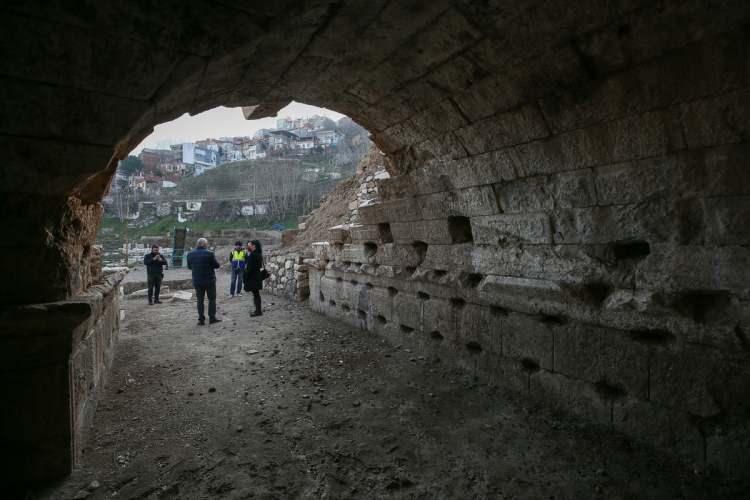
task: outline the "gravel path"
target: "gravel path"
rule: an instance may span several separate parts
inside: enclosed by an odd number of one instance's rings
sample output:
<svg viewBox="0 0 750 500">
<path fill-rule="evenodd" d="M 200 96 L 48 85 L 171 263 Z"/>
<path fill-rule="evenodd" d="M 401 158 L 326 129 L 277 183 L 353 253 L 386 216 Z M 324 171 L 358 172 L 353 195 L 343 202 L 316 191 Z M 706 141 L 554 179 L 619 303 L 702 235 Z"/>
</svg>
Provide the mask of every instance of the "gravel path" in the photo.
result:
<svg viewBox="0 0 750 500">
<path fill-rule="evenodd" d="M 251 295 L 228 299 L 228 276 L 220 275 L 219 307 L 222 324 L 197 327 L 194 300 L 149 306 L 142 300 L 125 300 L 126 313 L 111 376 L 98 407 L 90 442 L 86 445 L 83 463 L 68 480 L 40 496 L 47 498 L 269 498 L 544 498 L 567 499 L 602 498 L 737 498 L 737 492 L 713 478 L 695 474 L 655 456 L 629 442 L 482 385 L 435 354 L 424 357 L 317 314 L 298 304 L 265 295 L 265 316 L 250 319 Z"/>
</svg>

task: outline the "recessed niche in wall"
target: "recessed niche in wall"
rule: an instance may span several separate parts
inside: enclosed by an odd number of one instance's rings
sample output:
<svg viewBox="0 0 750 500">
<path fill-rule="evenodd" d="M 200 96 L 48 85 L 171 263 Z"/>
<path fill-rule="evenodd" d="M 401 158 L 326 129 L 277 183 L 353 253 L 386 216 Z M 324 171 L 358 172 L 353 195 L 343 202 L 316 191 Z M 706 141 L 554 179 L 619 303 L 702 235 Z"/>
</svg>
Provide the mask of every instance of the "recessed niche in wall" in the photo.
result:
<svg viewBox="0 0 750 500">
<path fill-rule="evenodd" d="M 450 216 L 448 219 L 448 228 L 451 239 L 451 243 L 454 244 L 468 243 L 473 242 L 473 237 L 470 219 L 468 217 L 460 216 Z"/>
<path fill-rule="evenodd" d="M 495 317 L 504 316 L 508 316 L 509 312 L 510 311 L 506 308 L 502 307 L 493 305 L 494 306 L 490 306 L 490 311 L 492 316 L 497 316 Z"/>
<path fill-rule="evenodd" d="M 634 259 L 641 259 L 650 254 L 650 245 L 648 242 L 641 240 L 633 240 L 631 241 L 625 241 L 615 242 L 611 244 L 612 251 L 615 259 L 617 260 Z"/>
<path fill-rule="evenodd" d="M 415 241 L 412 245 L 413 249 L 414 249 L 417 256 L 418 261 L 417 266 L 421 265 L 424 261 L 428 248 L 428 244 L 422 241 Z"/>
<path fill-rule="evenodd" d="M 456 309 L 462 309 L 466 306 L 466 301 L 462 298 L 458 297 L 455 297 L 450 299 L 451 306 Z"/>
<path fill-rule="evenodd" d="M 367 258 L 373 257 L 377 252 L 377 244 L 372 242 L 365 242 L 364 245 L 364 253 Z"/>
<path fill-rule="evenodd" d="M 436 269 L 431 271 L 434 280 L 439 280 L 445 277 L 448 273 L 448 271 L 439 269 Z"/>
<path fill-rule="evenodd" d="M 676 338 L 674 334 L 666 330 L 660 329 L 643 329 L 641 330 L 635 330 L 630 332 L 631 338 L 636 341 L 641 343 L 655 345 L 665 345 L 673 342 Z"/>
<path fill-rule="evenodd" d="M 605 400 L 610 401 L 621 399 L 625 397 L 627 393 L 622 387 L 616 384 L 611 383 L 605 380 L 600 380 L 595 383 L 595 389 L 597 393 L 601 398 Z"/>
<path fill-rule="evenodd" d="M 400 330 L 404 333 L 410 333 L 414 331 L 414 328 L 408 326 L 403 324 L 400 325 Z"/>
<path fill-rule="evenodd" d="M 466 347 L 469 352 L 473 354 L 478 354 L 482 351 L 482 347 L 480 343 L 476 341 L 470 341 L 466 343 Z"/>
<path fill-rule="evenodd" d="M 527 372 L 534 373 L 540 371 L 540 367 L 539 363 L 535 360 L 530 358 L 523 358 L 521 361 L 522 369 Z"/>
<path fill-rule="evenodd" d="M 481 282 L 484 278 L 484 274 L 474 273 L 461 273 L 461 282 L 465 288 L 476 288 Z"/>
<path fill-rule="evenodd" d="M 389 223 L 379 223 L 378 226 L 378 230 L 380 241 L 385 244 L 386 243 L 393 243 L 393 237 L 391 232 L 391 228 Z"/>
</svg>

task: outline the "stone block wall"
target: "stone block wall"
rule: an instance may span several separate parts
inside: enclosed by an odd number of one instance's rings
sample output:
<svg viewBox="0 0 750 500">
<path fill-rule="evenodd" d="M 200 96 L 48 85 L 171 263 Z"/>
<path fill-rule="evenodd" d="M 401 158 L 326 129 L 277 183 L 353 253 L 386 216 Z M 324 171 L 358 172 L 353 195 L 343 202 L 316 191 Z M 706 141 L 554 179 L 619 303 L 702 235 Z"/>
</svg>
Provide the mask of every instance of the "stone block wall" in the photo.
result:
<svg viewBox="0 0 750 500">
<path fill-rule="evenodd" d="M 109 275 L 76 297 L 65 301 L 4 308 L 0 313 L 0 372 L 6 387 L 3 397 L 4 411 L 0 412 L 0 446 L 3 450 L 1 468 L 14 481 L 41 482 L 67 474 L 80 456 L 80 447 L 91 427 L 98 396 L 107 379 L 107 374 L 113 359 L 120 318 L 120 299 L 119 284 L 125 274 L 121 272 Z"/>
<path fill-rule="evenodd" d="M 530 397 L 674 453 L 697 466 L 711 466 L 739 476 L 747 472 L 742 464 L 750 437 L 747 417 L 750 374 L 746 347 L 736 329 L 748 314 L 747 299 L 717 292 L 671 293 L 615 288 L 603 281 L 565 281 L 558 277 L 587 267 L 549 267 L 556 280 L 545 277 L 526 278 L 485 273 L 481 261 L 502 262 L 510 257 L 504 249 L 479 248 L 472 244 L 428 246 L 425 252 L 404 243 L 379 244 L 376 252 L 368 256 L 362 244 L 317 244 L 316 259 L 309 272 L 310 306 L 317 311 L 390 338 L 394 343 L 412 346 L 416 352 L 452 360 L 474 373 L 480 380 L 525 393 Z M 624 272 L 615 266 L 610 273 Z"/>
</svg>

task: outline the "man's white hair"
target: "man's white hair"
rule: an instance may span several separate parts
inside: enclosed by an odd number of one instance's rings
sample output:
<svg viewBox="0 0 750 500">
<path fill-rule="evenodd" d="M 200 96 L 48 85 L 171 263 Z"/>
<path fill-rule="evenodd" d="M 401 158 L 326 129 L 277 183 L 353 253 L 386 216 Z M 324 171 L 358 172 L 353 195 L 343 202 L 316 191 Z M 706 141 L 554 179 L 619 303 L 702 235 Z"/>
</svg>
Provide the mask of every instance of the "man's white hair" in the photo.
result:
<svg viewBox="0 0 750 500">
<path fill-rule="evenodd" d="M 200 248 L 207 248 L 208 246 L 208 242 L 206 238 L 199 238 L 197 241 L 197 247 Z"/>
</svg>

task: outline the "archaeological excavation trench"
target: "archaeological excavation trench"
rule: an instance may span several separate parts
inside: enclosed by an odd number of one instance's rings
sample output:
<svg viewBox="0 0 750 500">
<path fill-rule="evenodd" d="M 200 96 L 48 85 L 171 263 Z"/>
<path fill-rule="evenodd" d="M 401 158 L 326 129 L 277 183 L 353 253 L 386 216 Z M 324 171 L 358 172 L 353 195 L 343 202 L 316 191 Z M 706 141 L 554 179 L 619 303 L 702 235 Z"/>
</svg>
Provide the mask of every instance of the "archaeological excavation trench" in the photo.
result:
<svg viewBox="0 0 750 500">
<path fill-rule="evenodd" d="M 247 118 L 271 116 L 293 99 L 345 113 L 370 131 L 390 174 L 376 181 L 378 200 L 358 208 L 358 222 L 332 230 L 327 240 L 300 248 L 310 288 L 302 297 L 313 310 L 402 344 L 404 338 L 426 350 L 436 344 L 484 383 L 508 390 L 726 478 L 747 479 L 750 472 L 750 135 L 747 117 L 750 110 L 749 10 L 746 1 L 519 1 L 331 1 L 183 2 L 164 4 L 32 2 L 2 7 L 0 142 L 8 155 L 2 166 L 0 207 L 5 227 L 0 298 L 0 352 L 4 384 L 0 431 L 3 476 L 29 485 L 67 476 L 78 462 L 115 354 L 120 320 L 119 274 L 102 277 L 93 246 L 103 198 L 119 161 L 159 123 L 219 106 L 242 107 Z"/>
</svg>

